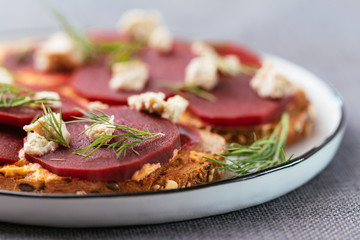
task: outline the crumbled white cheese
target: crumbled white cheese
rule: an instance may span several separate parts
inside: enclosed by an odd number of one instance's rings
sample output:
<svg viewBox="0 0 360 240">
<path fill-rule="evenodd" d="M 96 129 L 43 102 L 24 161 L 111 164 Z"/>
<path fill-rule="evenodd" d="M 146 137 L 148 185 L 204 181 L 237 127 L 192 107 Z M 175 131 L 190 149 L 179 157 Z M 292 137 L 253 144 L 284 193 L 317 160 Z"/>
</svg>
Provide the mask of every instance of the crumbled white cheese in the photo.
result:
<svg viewBox="0 0 360 240">
<path fill-rule="evenodd" d="M 192 52 L 197 55 L 200 56 L 212 58 L 216 63 L 217 67 L 218 70 L 225 75 L 229 75 L 234 76 L 240 73 L 241 73 L 241 63 L 239 59 L 236 55 L 230 54 L 224 56 L 220 56 L 212 46 L 204 42 L 200 41 L 197 41 L 192 43 L 191 48 Z"/>
<path fill-rule="evenodd" d="M 220 72 L 226 75 L 229 75 L 234 76 L 240 73 L 241 73 L 241 64 L 238 57 L 236 55 L 230 54 L 229 55 L 225 55 L 225 56 L 218 59 L 217 65 Z"/>
<path fill-rule="evenodd" d="M 55 151 L 58 148 L 59 144 L 51 141 L 48 141 L 45 137 L 38 134 L 34 132 L 29 132 L 27 136 L 27 140 L 24 144 L 24 149 L 25 153 L 32 155 L 36 155 L 40 156 L 51 151 Z"/>
<path fill-rule="evenodd" d="M 109 123 L 97 124 L 92 127 L 85 125 L 85 133 L 91 141 L 95 141 L 100 135 L 111 135 L 114 133 L 115 129 L 111 124 L 114 124 L 114 116 L 111 116 L 110 121 L 109 119 L 110 125 Z"/>
<path fill-rule="evenodd" d="M 120 32 L 123 32 L 131 36 L 134 40 L 140 41 L 147 42 L 153 30 L 157 27 L 162 24 L 162 19 L 161 15 L 158 11 L 152 10 L 148 10 L 134 9 L 128 11 L 124 13 L 118 23 L 118 28 Z"/>
<path fill-rule="evenodd" d="M 130 107 L 139 111 L 145 111 L 151 113 L 156 113 L 160 115 L 161 115 L 164 110 L 165 100 L 165 94 L 161 92 L 156 93 L 154 92 L 148 92 L 137 95 L 129 96 L 128 100 L 128 104 Z"/>
<path fill-rule="evenodd" d="M 164 111 L 161 116 L 164 118 L 168 119 L 173 122 L 177 122 L 183 114 L 185 111 L 189 103 L 187 100 L 182 97 L 178 95 L 175 96 L 170 98 L 165 102 L 165 104 Z"/>
<path fill-rule="evenodd" d="M 149 77 L 149 73 L 148 69 L 146 65 L 140 61 L 130 61 L 128 62 L 115 63 L 112 67 L 112 77 L 109 83 L 109 88 L 116 90 L 135 91 L 139 91 L 144 88 Z"/>
<path fill-rule="evenodd" d="M 132 96 L 128 98 L 128 104 L 130 107 L 139 111 L 142 111 L 150 113 L 154 113 L 159 115 L 164 118 L 168 119 L 173 122 L 176 122 L 182 115 L 186 109 L 188 105 L 188 101 L 182 97 L 177 95 L 168 99 L 166 102 L 164 93 L 158 92 L 160 93 L 148 92 L 141 94 Z"/>
<path fill-rule="evenodd" d="M 197 57 L 192 59 L 188 65 L 187 64 L 185 75 L 185 83 L 198 86 L 203 88 L 207 90 L 209 90 L 213 89 L 216 85 L 218 81 L 217 72 L 217 68 L 216 63 L 212 58 L 204 56 L 200 57 Z"/>
<path fill-rule="evenodd" d="M 218 55 L 215 49 L 210 45 L 202 41 L 196 41 L 191 44 L 191 51 L 195 54 L 199 56 L 208 56 L 216 58 L 218 57 Z"/>
<path fill-rule="evenodd" d="M 62 104 L 61 100 L 60 102 L 60 97 L 58 93 L 57 92 L 49 91 L 39 91 L 41 92 L 37 92 L 30 98 L 38 100 L 54 100 L 52 101 L 44 101 L 44 104 L 52 108 L 60 108 Z M 42 108 L 42 104 L 38 103 L 30 103 L 29 106 L 35 108 Z"/>
<path fill-rule="evenodd" d="M 108 109 L 109 107 L 109 105 L 107 104 L 105 104 L 99 101 L 91 101 L 93 102 L 89 102 L 87 105 L 87 108 L 91 110 L 92 110 L 99 109 L 97 110 Z"/>
<path fill-rule="evenodd" d="M 152 31 L 149 37 L 148 45 L 152 48 L 156 49 L 158 51 L 163 53 L 167 53 L 171 51 L 173 43 L 173 39 L 171 34 L 169 30 L 164 26 L 158 26 Z"/>
<path fill-rule="evenodd" d="M 13 84 L 14 82 L 14 78 L 12 74 L 7 69 L 3 67 L 0 67 L 0 83 L 9 84 Z"/>
<path fill-rule="evenodd" d="M 150 10 L 133 9 L 125 12 L 119 21 L 118 24 L 119 31 L 129 35 L 129 36 L 138 41 L 146 43 L 151 47 L 162 53 L 168 53 L 172 48 L 173 43 L 173 39 L 172 35 L 168 29 L 163 25 L 162 21 L 162 17 L 160 13 L 156 11 Z"/>
<path fill-rule="evenodd" d="M 295 91 L 296 87 L 283 75 L 274 67 L 273 63 L 269 60 L 265 60 L 262 67 L 258 70 L 256 74 L 252 79 L 249 85 L 257 92 L 259 96 L 263 97 L 276 98 L 281 98 L 291 94 Z"/>
<path fill-rule="evenodd" d="M 82 51 L 79 47 L 65 32 L 59 32 L 52 35 L 48 40 L 43 43 L 35 53 L 35 57 L 34 58 L 35 62 L 35 66 L 38 70 L 45 71 L 52 71 L 60 69 L 71 69 L 79 66 L 85 61 L 85 57 Z"/>
<path fill-rule="evenodd" d="M 45 128 L 41 125 L 43 125 L 50 131 L 55 135 L 59 136 L 56 132 L 52 127 L 48 125 L 47 121 L 48 121 L 52 122 L 53 120 L 49 113 L 38 119 L 38 120 L 33 123 L 29 125 L 26 125 L 22 128 L 27 132 L 34 132 L 46 138 L 51 138 L 52 136 L 49 132 L 45 130 Z M 61 121 L 62 122 L 61 126 L 62 136 L 63 136 L 65 141 L 69 144 L 71 138 L 70 134 L 67 129 L 65 124 L 60 118 L 60 114 L 58 113 L 54 113 L 55 118 L 54 121 L 56 121 L 58 125 Z"/>
</svg>

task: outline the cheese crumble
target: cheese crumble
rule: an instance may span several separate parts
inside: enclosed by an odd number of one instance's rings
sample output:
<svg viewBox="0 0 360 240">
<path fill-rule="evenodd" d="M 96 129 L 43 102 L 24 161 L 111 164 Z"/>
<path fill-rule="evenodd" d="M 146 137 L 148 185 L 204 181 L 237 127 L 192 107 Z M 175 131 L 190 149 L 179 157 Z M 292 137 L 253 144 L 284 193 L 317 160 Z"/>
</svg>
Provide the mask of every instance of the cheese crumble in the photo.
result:
<svg viewBox="0 0 360 240">
<path fill-rule="evenodd" d="M 219 71 L 225 75 L 235 76 L 241 73 L 241 64 L 238 57 L 236 55 L 230 54 L 229 55 L 225 55 L 224 57 L 219 58 L 217 64 Z"/>
<path fill-rule="evenodd" d="M 91 141 L 95 141 L 100 135 L 107 135 L 111 136 L 115 130 L 115 128 L 111 125 L 114 124 L 114 116 L 111 116 L 109 123 L 97 124 L 92 127 L 90 127 L 87 125 L 85 125 L 85 133 Z"/>
<path fill-rule="evenodd" d="M 27 154 L 41 156 L 51 151 L 55 151 L 58 148 L 59 144 L 48 140 L 45 137 L 38 134 L 34 132 L 29 132 L 27 136 L 27 140 L 24 144 L 24 150 Z"/>
<path fill-rule="evenodd" d="M 119 31 L 129 35 L 132 39 L 148 44 L 148 46 L 160 52 L 164 53 L 168 53 L 172 48 L 173 42 L 173 38 L 171 33 L 163 24 L 161 15 L 158 11 L 150 10 L 133 9 L 128 11 L 123 14 L 118 23 L 118 27 Z"/>
<path fill-rule="evenodd" d="M 112 77 L 109 83 L 109 87 L 114 90 L 135 91 L 139 91 L 144 89 L 149 77 L 149 73 L 146 64 L 140 61 L 131 61 L 127 62 L 115 63 L 112 67 Z"/>
<path fill-rule="evenodd" d="M 59 136 L 56 132 L 52 127 L 46 122 L 53 118 L 50 118 L 49 114 L 40 118 L 36 121 L 30 125 L 26 125 L 22 128 L 27 132 L 33 132 L 38 134 L 46 138 L 50 138 L 53 136 L 42 126 L 44 126 L 55 135 Z M 58 113 L 54 113 L 55 119 L 57 123 L 63 122 L 62 123 L 61 127 L 62 135 L 67 143 L 69 144 L 71 138 L 70 134 L 67 129 L 65 124 L 60 118 L 60 114 Z"/>
<path fill-rule="evenodd" d="M 147 42 L 151 34 L 154 29 L 162 24 L 162 19 L 161 15 L 158 11 L 152 10 L 148 10 L 134 9 L 128 11 L 123 14 L 118 23 L 118 29 L 122 32 L 131 36 L 134 40 L 143 42 Z"/>
<path fill-rule="evenodd" d="M 216 58 L 218 57 L 218 55 L 215 49 L 210 45 L 202 41 L 196 41 L 191 44 L 191 51 L 195 54 L 199 56 L 208 56 Z"/>
<path fill-rule="evenodd" d="M 185 99 L 182 97 L 178 95 L 175 96 L 170 98 L 165 102 L 164 109 L 163 113 L 160 115 L 164 118 L 168 119 L 173 122 L 177 122 L 185 111 L 189 104 L 189 102 Z"/>
<path fill-rule="evenodd" d="M 236 55 L 232 54 L 228 54 L 221 57 L 211 45 L 201 41 L 196 41 L 192 43 L 191 47 L 191 51 L 198 56 L 211 58 L 216 64 L 217 69 L 223 74 L 226 75 L 234 76 L 240 73 L 241 73 L 242 67 L 241 63 L 239 59 Z"/>
<path fill-rule="evenodd" d="M 51 107 L 52 108 L 59 108 L 62 106 L 62 102 L 60 101 L 60 97 L 58 93 L 57 92 L 49 91 L 39 91 L 41 92 L 37 92 L 30 98 L 38 100 L 44 100 L 43 103 L 47 106 Z M 35 108 L 42 108 L 42 104 L 36 103 L 30 103 L 29 106 Z M 46 101 L 47 99 L 53 101 Z"/>
<path fill-rule="evenodd" d="M 153 92 L 147 92 L 138 95 L 134 95 L 129 97 L 128 100 L 128 104 L 130 107 L 139 111 L 145 111 L 150 113 L 154 113 L 161 114 L 164 110 L 165 100 L 165 94 L 161 92 L 157 93 Z"/>
<path fill-rule="evenodd" d="M 217 84 L 218 81 L 217 70 L 216 62 L 211 58 L 204 56 L 200 57 L 197 57 L 192 59 L 186 68 L 185 73 L 185 83 L 192 85 L 195 85 L 203 88 L 206 90 L 210 90 L 214 88 Z"/>
<path fill-rule="evenodd" d="M 188 105 L 188 101 L 182 97 L 177 95 L 168 99 L 169 100 L 165 101 L 165 95 L 166 94 L 162 93 L 147 92 L 142 94 L 132 96 L 128 98 L 128 104 L 130 107 L 139 111 L 142 111 L 150 113 L 154 113 L 173 122 L 177 122 L 185 111 Z"/>
<path fill-rule="evenodd" d="M 277 98 L 281 98 L 290 95 L 295 91 L 296 87 L 282 74 L 276 69 L 271 61 L 267 59 L 264 62 L 262 67 L 258 70 L 256 74 L 252 79 L 249 85 L 256 91 L 258 95 L 262 97 Z"/>
<path fill-rule="evenodd" d="M 149 37 L 148 45 L 152 48 L 156 49 L 158 51 L 163 53 L 167 53 L 171 51 L 173 43 L 173 39 L 171 34 L 169 30 L 164 26 L 157 26 L 152 32 Z"/>
<path fill-rule="evenodd" d="M 35 68 L 42 71 L 54 71 L 64 69 L 72 69 L 82 65 L 85 60 L 85 57 L 83 53 L 76 43 L 64 32 L 57 32 L 51 36 L 48 40 L 43 43 L 35 53 L 34 59 L 35 63 Z"/>
</svg>

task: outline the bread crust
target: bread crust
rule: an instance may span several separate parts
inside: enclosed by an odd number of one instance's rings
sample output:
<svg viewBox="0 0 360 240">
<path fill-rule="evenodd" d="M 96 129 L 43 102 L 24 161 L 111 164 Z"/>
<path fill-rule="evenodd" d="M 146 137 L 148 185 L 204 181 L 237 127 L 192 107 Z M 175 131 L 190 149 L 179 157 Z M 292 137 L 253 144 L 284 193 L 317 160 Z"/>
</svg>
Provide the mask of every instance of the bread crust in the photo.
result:
<svg viewBox="0 0 360 240">
<path fill-rule="evenodd" d="M 212 126 L 202 121 L 188 111 L 180 118 L 180 122 L 190 125 L 199 129 L 207 130 L 220 135 L 224 137 L 227 143 L 237 143 L 245 145 L 251 144 L 254 140 L 254 136 L 257 139 L 263 138 L 269 136 L 274 130 L 280 119 L 279 118 L 272 122 L 264 124 L 252 126 L 240 127 Z M 287 106 L 284 112 L 289 113 L 290 119 L 288 136 L 287 137 L 287 145 L 290 145 L 310 135 L 312 131 L 314 122 L 314 113 L 311 105 L 304 92 L 299 89 L 294 94 L 293 99 Z"/>
<path fill-rule="evenodd" d="M 187 187 L 215 181 L 221 178 L 223 174 L 223 170 L 218 169 L 218 165 L 211 161 L 206 160 L 204 157 L 214 158 L 216 153 L 218 154 L 222 153 L 225 145 L 225 140 L 221 136 L 205 131 L 200 131 L 203 142 L 190 148 L 175 152 L 173 158 L 166 165 L 155 168 L 141 179 L 137 180 L 117 181 L 90 181 L 67 177 L 62 177 L 52 173 L 38 165 L 40 164 L 29 163 L 22 155 L 21 160 L 12 165 L 6 165 L 0 168 L 0 188 L 6 190 L 25 192 L 46 193 L 74 193 L 79 194 L 102 193 L 119 193 L 136 192 L 155 191 Z M 144 167 L 138 171 L 147 171 L 147 167 Z"/>
</svg>

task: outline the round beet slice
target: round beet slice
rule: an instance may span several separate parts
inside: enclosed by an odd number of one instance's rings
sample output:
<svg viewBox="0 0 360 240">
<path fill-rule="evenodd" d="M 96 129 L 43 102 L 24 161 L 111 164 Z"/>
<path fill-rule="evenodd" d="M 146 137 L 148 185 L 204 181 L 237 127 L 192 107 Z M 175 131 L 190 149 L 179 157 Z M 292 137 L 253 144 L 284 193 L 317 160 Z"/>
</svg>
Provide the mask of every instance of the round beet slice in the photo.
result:
<svg viewBox="0 0 360 240">
<path fill-rule="evenodd" d="M 211 92 L 216 98 L 216 102 L 211 102 L 202 98 L 192 95 L 188 97 L 189 103 L 188 110 L 197 117 L 210 125 L 223 126 L 245 126 L 261 124 L 274 120 L 281 114 L 290 99 L 288 98 L 277 100 L 268 99 L 259 97 L 255 91 L 249 86 L 250 77 L 242 76 L 241 75 L 236 77 L 228 77 L 222 76 L 219 81 L 218 85 Z"/>
<path fill-rule="evenodd" d="M 155 116 L 129 109 L 128 107 L 123 106 L 121 107 L 115 107 L 105 110 L 106 114 L 115 116 L 115 123 L 126 125 L 142 130 L 148 128 L 150 132 L 156 133 L 161 132 L 166 134 L 149 140 L 136 144 L 134 148 L 140 155 L 135 154 L 129 147 L 125 155 L 122 154 L 118 159 L 112 149 L 101 148 L 88 158 L 72 154 L 76 151 L 83 147 L 88 146 L 91 142 L 85 134 L 78 135 L 84 130 L 85 123 L 70 123 L 66 125 L 71 135 L 71 148 L 61 147 L 54 152 L 48 153 L 41 157 L 26 155 L 26 158 L 31 162 L 37 162 L 50 171 L 61 176 L 65 176 L 97 181 L 123 181 L 131 178 L 132 174 L 146 163 L 159 163 L 163 164 L 169 161 L 173 155 L 174 149 L 180 149 L 180 135 L 177 126 L 169 121 Z M 114 134 L 121 132 L 117 130 Z"/>
<path fill-rule="evenodd" d="M 20 150 L 23 146 L 23 139 L 26 135 L 25 131 L 23 129 L 16 127 L 8 125 L 5 125 L 1 124 L 0 127 L 0 163 L 2 164 L 6 164 L 13 163 L 19 160 L 19 158 L 18 154 Z"/>
<path fill-rule="evenodd" d="M 38 115 L 44 114 L 42 108 L 33 108 L 21 106 L 19 107 L 0 107 L 0 124 L 7 124 L 16 126 L 21 127 L 28 124 Z M 61 108 L 62 116 L 63 120 L 70 120 L 73 116 L 77 116 L 81 115 L 79 111 L 75 110 L 78 105 L 71 100 L 67 98 L 61 97 L 64 101 Z M 58 112 L 61 110 L 53 109 L 54 112 Z"/>
<path fill-rule="evenodd" d="M 189 44 L 184 42 L 175 41 L 173 51 L 168 54 L 162 54 L 153 49 L 147 48 L 142 51 L 139 57 L 143 61 L 149 66 L 149 79 L 145 88 L 141 91 L 117 91 L 109 88 L 109 83 L 111 76 L 111 69 L 102 63 L 84 66 L 75 71 L 72 77 L 71 85 L 78 94 L 90 100 L 97 100 L 111 104 L 126 104 L 129 96 L 143 92 L 153 91 L 154 92 L 164 92 L 168 98 L 173 93 L 168 89 L 163 87 L 164 83 L 175 82 L 183 82 L 185 75 L 185 69 L 187 65 L 194 56 L 190 50 Z"/>
</svg>

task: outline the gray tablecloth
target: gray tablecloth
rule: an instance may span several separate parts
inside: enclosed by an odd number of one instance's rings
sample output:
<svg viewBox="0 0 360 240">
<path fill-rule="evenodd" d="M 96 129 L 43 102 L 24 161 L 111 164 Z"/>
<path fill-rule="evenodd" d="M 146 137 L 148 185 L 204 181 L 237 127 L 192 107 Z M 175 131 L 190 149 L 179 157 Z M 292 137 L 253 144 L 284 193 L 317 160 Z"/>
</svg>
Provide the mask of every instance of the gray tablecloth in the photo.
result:
<svg viewBox="0 0 360 240">
<path fill-rule="evenodd" d="M 248 239 L 360 239 L 360 158 L 359 89 L 358 84 L 360 76 L 360 1 L 354 0 L 333 1 L 323 0 L 310 1 L 300 0 L 282 0 L 210 1 L 206 0 L 180 1 L 82 1 L 53 1 L 56 6 L 81 26 L 112 28 L 120 15 L 126 9 L 136 7 L 159 9 L 164 15 L 168 25 L 176 35 L 190 38 L 227 39 L 235 40 L 255 49 L 275 54 L 290 60 L 308 69 L 335 86 L 343 96 L 346 105 L 348 124 L 344 139 L 338 152 L 329 166 L 321 173 L 307 184 L 288 194 L 270 202 L 254 207 L 218 216 L 189 221 L 149 226 L 141 226 L 95 229 L 56 229 L 0 223 L 0 239 L 87 239 L 92 238 L 101 239 L 105 238 L 128 239 L 134 238 L 145 239 L 167 238 L 180 239 L 212 239 L 216 238 L 231 239 L 243 238 Z M 0 10 L 0 35 L 4 36 L 35 29 L 45 29 L 55 27 L 56 23 L 44 9 L 41 1 L 14 0 L 10 2 L 2 0 Z"/>
</svg>

